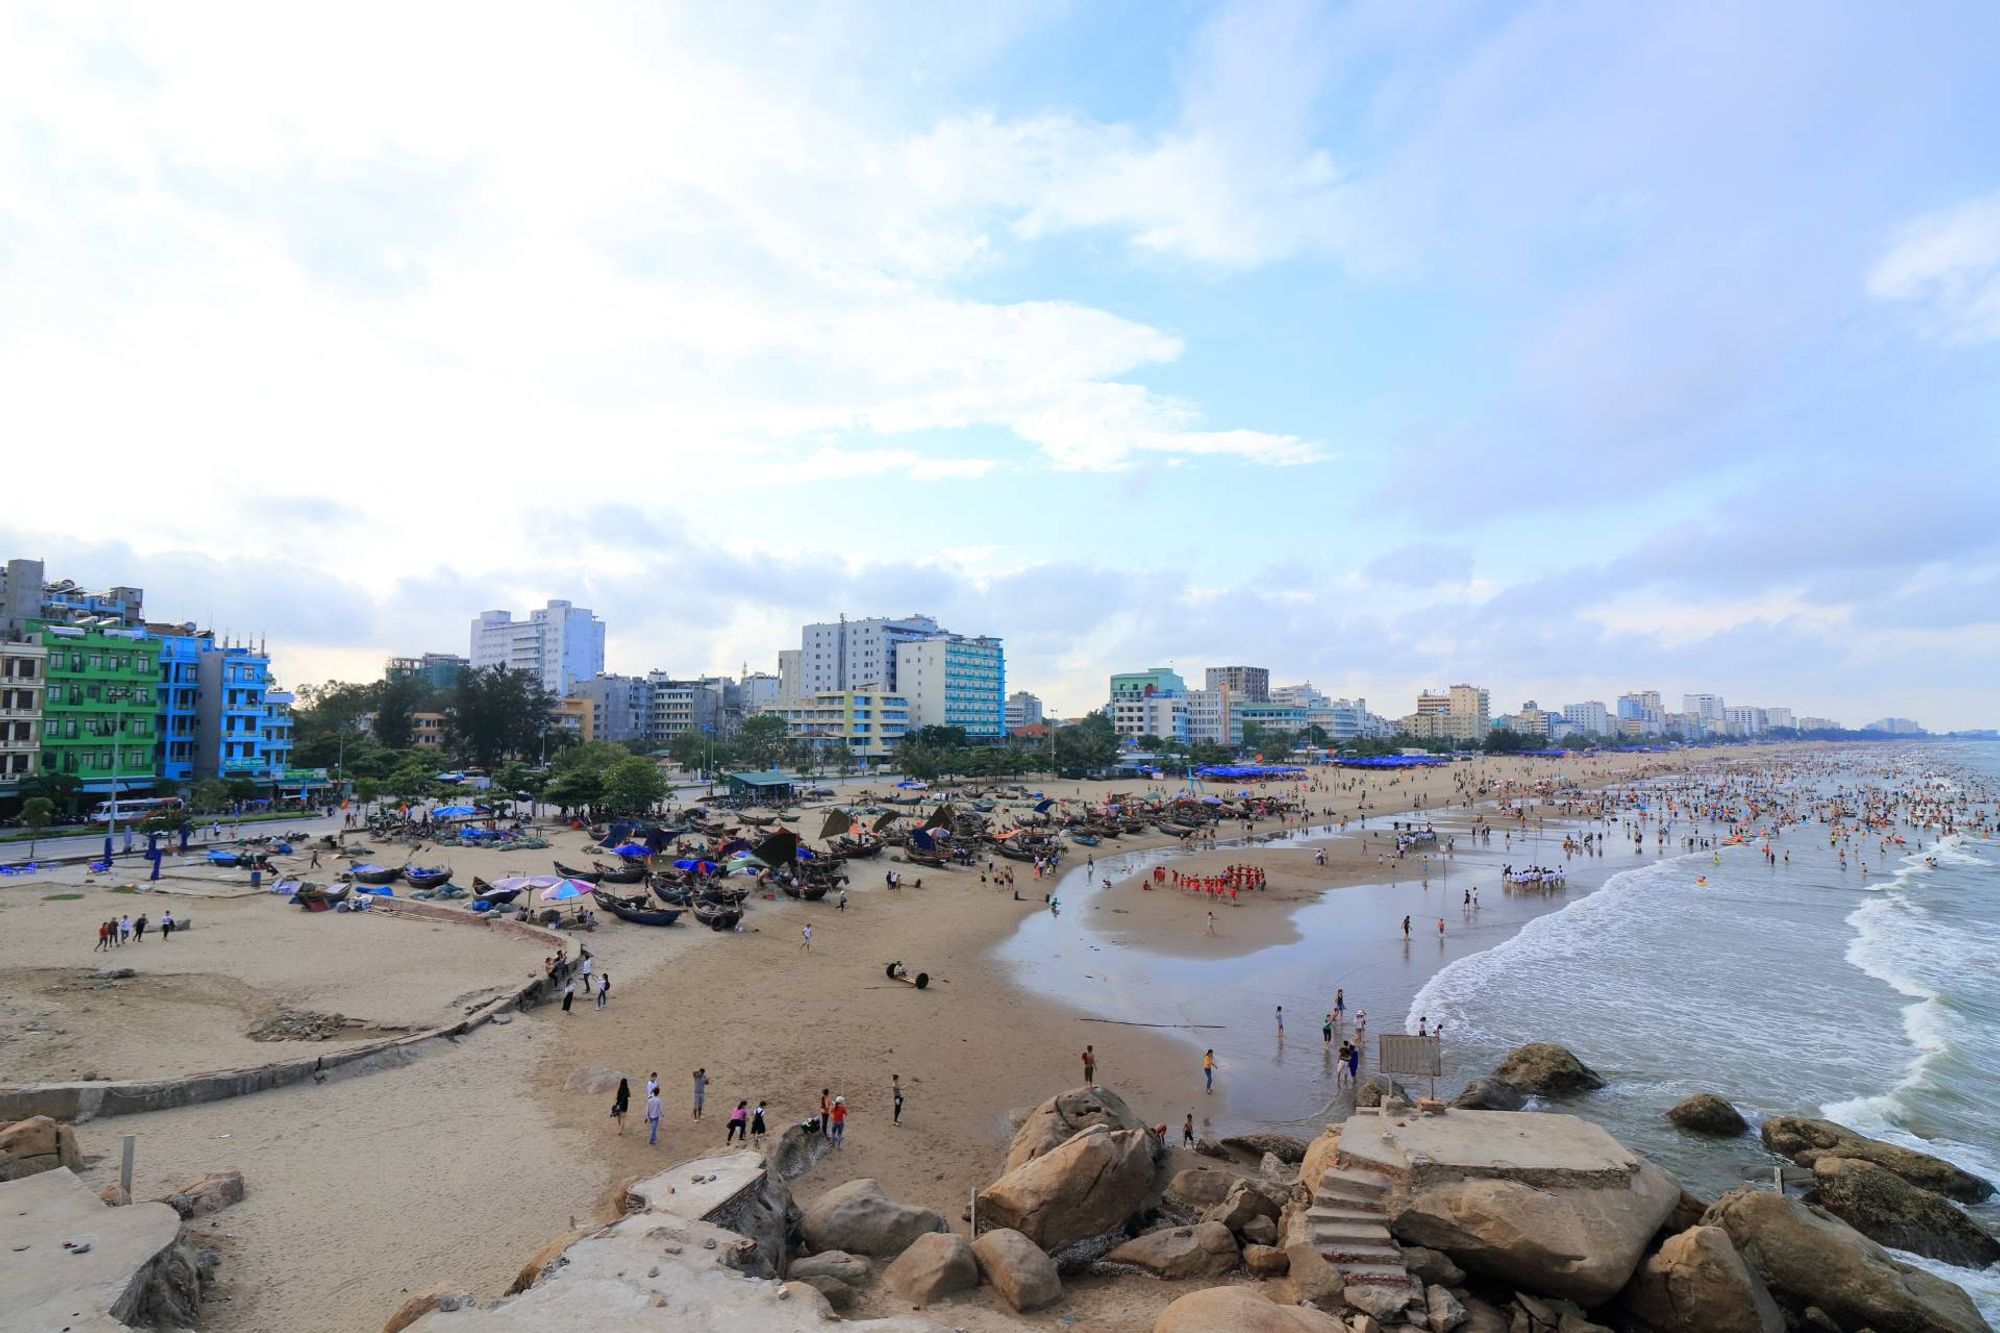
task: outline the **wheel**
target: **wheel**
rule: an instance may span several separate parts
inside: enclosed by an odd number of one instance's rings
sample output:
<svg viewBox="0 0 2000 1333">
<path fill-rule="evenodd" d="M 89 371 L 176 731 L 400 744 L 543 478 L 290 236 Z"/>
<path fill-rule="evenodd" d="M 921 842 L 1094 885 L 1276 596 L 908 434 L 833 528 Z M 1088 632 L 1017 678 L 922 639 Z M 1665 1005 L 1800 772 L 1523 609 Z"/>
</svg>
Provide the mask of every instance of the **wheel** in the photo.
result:
<svg viewBox="0 0 2000 1333">
<path fill-rule="evenodd" d="M 915 985 L 917 989 L 922 990 L 926 989 L 928 984 L 928 973 L 919 973 L 915 980 Z"/>
</svg>

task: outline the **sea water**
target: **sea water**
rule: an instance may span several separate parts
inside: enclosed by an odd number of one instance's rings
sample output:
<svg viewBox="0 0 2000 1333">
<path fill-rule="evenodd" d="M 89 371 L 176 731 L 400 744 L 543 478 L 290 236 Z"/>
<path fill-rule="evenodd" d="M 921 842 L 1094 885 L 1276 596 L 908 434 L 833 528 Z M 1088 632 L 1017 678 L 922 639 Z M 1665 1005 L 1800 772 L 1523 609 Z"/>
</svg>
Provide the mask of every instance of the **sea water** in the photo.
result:
<svg viewBox="0 0 2000 1333">
<path fill-rule="evenodd" d="M 1666 1167 L 1690 1189 L 1709 1196 L 1769 1171 L 1770 1161 L 1751 1138 L 1719 1143 L 1683 1133 L 1663 1120 L 1663 1110 L 1697 1089 L 1721 1093 L 1754 1119 L 1782 1113 L 1823 1115 L 1864 1133 L 1935 1154 L 1994 1181 L 2000 1175 L 2000 843 L 1961 835 L 1930 842 L 1882 858 L 1869 837 L 1868 873 L 1841 867 L 1819 824 L 1793 826 L 1776 844 L 1791 860 L 1767 865 L 1755 844 L 1700 851 L 1625 870 L 1488 950 L 1450 962 L 1417 993 L 1407 1014 L 1445 1020 L 1454 1061 L 1486 1067 L 1523 1041 L 1554 1040 L 1577 1051 L 1609 1084 L 1572 1107 Z M 1957 765 L 1990 788 L 2000 780 L 2000 746 L 1924 746 L 1912 763 Z M 1969 1290 L 1989 1320 L 2000 1319 L 2000 1268 L 1969 1270 L 1904 1256 Z M 1989 1230 L 2000 1226 L 2000 1205 L 1970 1210 Z"/>
</svg>

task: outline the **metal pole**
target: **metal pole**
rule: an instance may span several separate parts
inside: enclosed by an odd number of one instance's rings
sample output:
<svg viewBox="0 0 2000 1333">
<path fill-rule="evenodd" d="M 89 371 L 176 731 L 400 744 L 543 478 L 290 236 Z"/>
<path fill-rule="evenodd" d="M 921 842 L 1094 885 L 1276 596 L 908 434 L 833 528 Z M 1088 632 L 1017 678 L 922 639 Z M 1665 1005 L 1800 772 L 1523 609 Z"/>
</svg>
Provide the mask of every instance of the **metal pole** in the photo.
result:
<svg viewBox="0 0 2000 1333">
<path fill-rule="evenodd" d="M 122 1137 L 122 1155 L 120 1173 L 120 1186 L 128 1203 L 132 1197 L 136 1135 L 128 1134 Z"/>
</svg>

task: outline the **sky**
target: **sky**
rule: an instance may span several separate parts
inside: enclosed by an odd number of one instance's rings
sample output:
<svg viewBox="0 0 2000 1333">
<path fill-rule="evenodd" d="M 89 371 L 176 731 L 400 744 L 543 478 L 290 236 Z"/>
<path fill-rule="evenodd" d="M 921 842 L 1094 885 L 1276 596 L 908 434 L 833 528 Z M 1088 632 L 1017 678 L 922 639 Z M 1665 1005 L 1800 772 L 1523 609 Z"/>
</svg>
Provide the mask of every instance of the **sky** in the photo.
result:
<svg viewBox="0 0 2000 1333">
<path fill-rule="evenodd" d="M 919 612 L 1006 640 L 1010 681 L 1068 715 L 1102 704 L 1109 671 L 1247 662 L 1398 716 L 1425 684 L 1486 684 L 1498 712 L 1660 688 L 1860 722 L 1895 713 L 1937 728 L 2000 725 L 2000 9 L 1987 3 L 1823 4 L 1120 3 L 178 6 L 0 3 L 0 554 L 44 557 L 52 577 L 144 586 L 151 615 L 266 639 L 286 683 L 372 677 L 389 654 L 464 650 L 477 612 L 567 598 L 606 619 L 613 672 L 770 670 L 803 621 Z"/>
</svg>

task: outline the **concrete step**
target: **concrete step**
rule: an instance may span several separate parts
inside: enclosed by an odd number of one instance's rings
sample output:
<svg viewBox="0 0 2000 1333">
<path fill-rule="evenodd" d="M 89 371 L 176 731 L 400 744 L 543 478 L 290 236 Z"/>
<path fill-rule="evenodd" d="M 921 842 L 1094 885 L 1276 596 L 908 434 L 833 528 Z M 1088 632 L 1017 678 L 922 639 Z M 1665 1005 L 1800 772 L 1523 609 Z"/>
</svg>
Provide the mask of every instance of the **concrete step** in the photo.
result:
<svg viewBox="0 0 2000 1333">
<path fill-rule="evenodd" d="M 1337 1241 L 1329 1243 L 1315 1237 L 1315 1246 L 1329 1262 L 1339 1268 L 1345 1269 L 1360 1266 L 1376 1266 L 1407 1271 L 1400 1250 L 1393 1245 L 1377 1245 Z"/>
<path fill-rule="evenodd" d="M 1394 1183 L 1390 1178 L 1380 1173 L 1347 1167 L 1336 1167 L 1328 1170 L 1321 1178 L 1320 1187 L 1326 1189 L 1340 1188 L 1350 1193 L 1368 1197 L 1385 1197 L 1393 1190 Z"/>
<path fill-rule="evenodd" d="M 1407 1270 L 1400 1264 L 1344 1264 L 1338 1263 L 1334 1265 L 1341 1274 L 1345 1286 L 1371 1285 L 1398 1288 L 1408 1288 L 1412 1286 Z"/>
<path fill-rule="evenodd" d="M 1307 1217 L 1313 1221 L 1344 1222 L 1385 1227 L 1388 1215 L 1383 1209 L 1356 1205 L 1349 1201 L 1334 1200 L 1323 1202 L 1317 1200 L 1307 1211 Z"/>
<path fill-rule="evenodd" d="M 1387 1228 L 1378 1223 L 1317 1219 L 1309 1211 L 1308 1220 L 1311 1225 L 1311 1234 L 1322 1243 L 1344 1242 L 1359 1245 L 1387 1246 L 1393 1238 Z"/>
<path fill-rule="evenodd" d="M 1314 1192 L 1311 1211 L 1348 1214 L 1363 1218 L 1377 1219 L 1387 1217 L 1386 1205 L 1379 1199 L 1372 1197 L 1365 1198 L 1320 1190 Z"/>
</svg>

